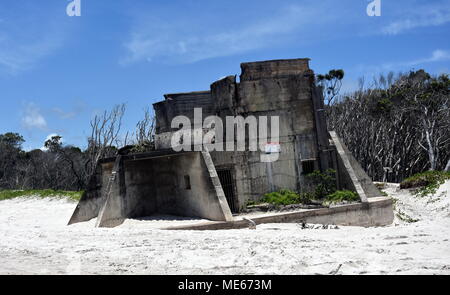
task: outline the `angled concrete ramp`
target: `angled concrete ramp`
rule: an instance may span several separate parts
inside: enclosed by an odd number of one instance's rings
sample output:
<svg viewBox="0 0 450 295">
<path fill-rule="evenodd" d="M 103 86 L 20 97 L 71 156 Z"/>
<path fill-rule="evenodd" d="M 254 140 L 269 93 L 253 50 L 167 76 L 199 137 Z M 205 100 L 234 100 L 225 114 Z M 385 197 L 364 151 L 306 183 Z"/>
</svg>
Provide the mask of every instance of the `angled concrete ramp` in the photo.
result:
<svg viewBox="0 0 450 295">
<path fill-rule="evenodd" d="M 367 203 L 369 198 L 381 197 L 381 192 L 374 184 L 371 178 L 366 173 L 361 166 L 348 149 L 343 142 L 334 131 L 330 131 L 329 133 L 336 149 L 337 154 L 338 180 L 339 187 L 350 189 L 358 193 L 363 203 Z"/>
<path fill-rule="evenodd" d="M 118 176 L 123 165 L 122 156 L 118 156 L 114 162 L 110 162 L 97 165 L 96 172 L 90 179 L 88 187 L 82 196 L 68 224 L 69 225 L 80 222 L 88 221 L 94 218 L 98 217 L 96 226 L 101 226 L 107 221 L 102 217 L 107 217 L 110 210 L 111 205 L 107 205 L 114 201 L 114 196 L 120 189 L 120 185 L 117 181 L 121 179 Z M 117 225 L 121 224 L 123 221 L 123 217 L 120 222 L 116 221 Z M 111 194 L 113 197 L 110 198 Z"/>
<path fill-rule="evenodd" d="M 119 225 L 123 223 L 126 217 L 126 213 L 123 207 L 124 203 L 123 201 L 126 196 L 126 192 L 124 174 L 124 165 L 122 156 L 118 155 L 114 163 L 111 175 L 108 180 L 105 191 L 104 189 L 103 194 L 105 193 L 104 202 L 100 210 L 97 218 L 96 227 L 114 227 Z"/>
</svg>

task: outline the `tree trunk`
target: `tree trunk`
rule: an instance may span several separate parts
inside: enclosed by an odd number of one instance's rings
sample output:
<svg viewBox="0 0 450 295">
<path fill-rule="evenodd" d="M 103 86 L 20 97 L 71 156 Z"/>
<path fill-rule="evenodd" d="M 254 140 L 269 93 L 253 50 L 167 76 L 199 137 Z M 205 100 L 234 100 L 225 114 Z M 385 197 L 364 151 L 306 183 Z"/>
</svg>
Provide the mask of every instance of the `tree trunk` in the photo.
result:
<svg viewBox="0 0 450 295">
<path fill-rule="evenodd" d="M 450 172 L 450 159 L 449 159 L 444 170 L 445 171 Z"/>
<path fill-rule="evenodd" d="M 431 136 L 429 130 L 425 130 L 426 140 L 428 148 L 427 150 L 430 164 L 430 170 L 436 170 L 436 159 L 434 150 L 433 145 L 431 141 Z M 425 120 L 424 121 L 425 123 Z"/>
</svg>

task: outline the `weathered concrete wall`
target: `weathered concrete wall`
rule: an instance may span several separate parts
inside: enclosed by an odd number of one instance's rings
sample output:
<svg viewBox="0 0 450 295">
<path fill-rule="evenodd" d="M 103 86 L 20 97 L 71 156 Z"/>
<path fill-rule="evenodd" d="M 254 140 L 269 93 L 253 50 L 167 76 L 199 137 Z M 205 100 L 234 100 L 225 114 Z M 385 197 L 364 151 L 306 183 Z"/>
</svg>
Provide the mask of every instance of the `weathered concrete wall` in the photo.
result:
<svg viewBox="0 0 450 295">
<path fill-rule="evenodd" d="M 317 169 L 321 167 L 319 160 L 320 155 L 319 150 L 327 149 L 327 134 L 317 137 L 318 129 L 321 133 L 326 127 L 323 114 L 317 114 L 317 109 L 322 107 L 317 96 L 317 90 L 314 84 L 314 73 L 309 68 L 309 59 L 292 59 L 245 63 L 241 64 L 240 84 L 236 82 L 236 76 L 229 76 L 212 83 L 210 92 L 173 95 L 166 95 L 166 101 L 154 105 L 157 118 L 156 143 L 157 148 L 169 148 L 173 132 L 170 128 L 170 120 L 176 114 L 182 114 L 190 118 L 193 113 L 192 109 L 196 107 L 206 107 L 202 118 L 214 114 L 221 118 L 222 122 L 226 122 L 226 116 L 267 116 L 270 123 L 270 116 L 278 116 L 280 125 L 279 141 L 281 149 L 278 160 L 271 163 L 262 162 L 261 157 L 266 151 L 226 152 L 217 152 L 211 151 L 213 162 L 218 167 L 232 167 L 235 183 L 235 190 L 239 207 L 243 207 L 248 200 L 258 200 L 266 193 L 284 188 L 293 190 L 302 191 L 306 188 L 306 181 L 301 162 L 305 160 L 313 160 Z M 272 141 L 269 127 L 268 142 Z M 321 156 L 325 158 L 329 154 L 321 152 Z M 329 163 L 328 158 L 322 162 Z M 223 140 L 227 138 L 224 133 Z M 210 100 L 206 99 L 209 94 Z"/>
<path fill-rule="evenodd" d="M 335 162 L 333 158 L 333 149 L 330 148 L 328 130 L 326 120 L 325 109 L 324 104 L 323 89 L 319 86 L 312 90 L 313 111 L 315 120 L 316 133 L 317 139 L 319 159 L 319 167 L 321 171 L 324 171 L 335 166 Z"/>
<path fill-rule="evenodd" d="M 197 92 L 170 94 L 166 94 L 164 101 L 156 103 L 153 105 L 156 117 L 156 133 L 158 134 L 172 131 L 171 126 L 172 119 L 177 116 L 182 115 L 188 117 L 194 123 L 194 108 L 202 108 L 203 114 L 204 116 L 208 116 L 214 114 L 214 104 L 211 97 L 210 91 L 199 91 Z"/>
<path fill-rule="evenodd" d="M 301 165 L 297 165 L 297 156 L 302 154 L 296 152 L 297 147 L 295 143 L 290 140 L 284 140 L 287 138 L 280 138 L 281 150 L 278 161 L 272 162 L 261 162 L 261 157 L 266 153 L 261 151 L 253 152 L 211 152 L 212 157 L 217 169 L 228 168 L 232 170 L 234 175 L 236 191 L 238 199 L 239 206 L 244 206 L 248 200 L 259 200 L 265 193 L 284 189 L 299 190 L 299 179 L 298 175 L 302 175 Z M 311 156 L 305 152 L 304 156 L 307 157 Z"/>
<path fill-rule="evenodd" d="M 230 76 L 211 84 L 211 94 L 217 108 L 223 108 L 216 112 L 221 116 L 224 122 L 227 115 L 238 116 L 267 116 L 269 123 L 271 115 L 279 117 L 280 129 L 279 140 L 281 151 L 277 161 L 270 163 L 261 162 L 261 157 L 266 151 L 250 152 L 237 152 L 224 155 L 220 152 L 212 153 L 215 164 L 220 167 L 233 164 L 236 177 L 237 194 L 240 207 L 244 206 L 248 200 L 258 200 L 266 193 L 284 188 L 293 190 L 302 191 L 306 186 L 301 164 L 302 160 L 314 160 L 318 162 L 318 149 L 312 93 L 315 88 L 313 81 L 314 75 L 308 65 L 308 59 L 299 59 L 295 60 L 281 60 L 246 63 L 241 64 L 242 73 L 240 77 L 240 83 L 236 83 L 235 78 Z M 270 127 L 268 129 L 268 141 L 271 141 Z"/>
<path fill-rule="evenodd" d="M 240 79 L 248 81 L 253 80 L 257 80 L 269 78 L 281 78 L 291 76 L 296 76 L 300 75 L 309 70 L 309 59 L 305 58 L 300 59 L 290 59 L 274 60 L 254 62 L 245 63 L 241 64 L 242 74 Z"/>
<path fill-rule="evenodd" d="M 219 80 L 210 85 L 211 91 L 212 100 L 214 103 L 214 109 L 219 116 L 223 117 L 227 115 L 233 115 L 237 104 L 239 103 L 238 88 L 239 83 L 236 83 L 236 76 L 229 76 Z"/>
</svg>

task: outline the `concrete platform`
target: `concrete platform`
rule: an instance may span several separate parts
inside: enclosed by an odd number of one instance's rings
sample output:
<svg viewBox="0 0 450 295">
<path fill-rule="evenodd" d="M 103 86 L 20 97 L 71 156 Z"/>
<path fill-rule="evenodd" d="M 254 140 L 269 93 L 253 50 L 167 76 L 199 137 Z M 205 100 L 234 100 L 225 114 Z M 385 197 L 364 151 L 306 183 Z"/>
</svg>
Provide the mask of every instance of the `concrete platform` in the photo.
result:
<svg viewBox="0 0 450 295">
<path fill-rule="evenodd" d="M 283 213 L 278 213 L 256 216 L 251 218 L 256 224 L 271 223 L 297 223 L 302 222 L 318 224 L 330 224 L 348 226 L 360 226 L 364 227 L 385 226 L 392 224 L 394 218 L 393 211 L 393 202 L 391 198 L 387 197 L 376 197 L 368 199 L 368 202 L 343 205 L 334 207 L 308 210 L 301 210 L 293 212 Z M 178 226 L 163 228 L 167 230 L 213 230 L 236 229 L 249 228 L 249 222 L 239 217 L 236 220 L 228 222 L 220 222 L 208 221 L 186 226 Z"/>
</svg>

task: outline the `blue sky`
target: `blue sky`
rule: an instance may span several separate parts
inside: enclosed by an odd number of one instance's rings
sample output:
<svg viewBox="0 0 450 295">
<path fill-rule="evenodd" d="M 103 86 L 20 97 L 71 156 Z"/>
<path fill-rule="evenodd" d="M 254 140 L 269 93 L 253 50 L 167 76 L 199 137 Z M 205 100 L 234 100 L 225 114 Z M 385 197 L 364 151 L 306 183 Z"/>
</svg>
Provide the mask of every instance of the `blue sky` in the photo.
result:
<svg viewBox="0 0 450 295">
<path fill-rule="evenodd" d="M 65 13 L 69 0 L 0 0 L 0 133 L 18 132 L 26 138 L 25 149 L 41 148 L 48 134 L 60 134 L 66 143 L 85 147 L 92 116 L 119 103 L 127 103 L 124 129 L 133 131 L 135 124 L 143 115 L 143 109 L 162 99 L 163 93 L 168 93 L 209 89 L 210 83 L 221 77 L 240 73 L 239 63 L 247 61 L 310 57 L 312 69 L 318 74 L 333 68 L 343 68 L 346 73 L 344 90 L 355 89 L 359 77 L 364 76 L 368 80 L 380 73 L 405 71 L 423 68 L 432 74 L 449 73 L 450 63 L 450 0 L 381 0 L 381 17 L 370 17 L 365 13 L 369 0 L 241 1 L 187 0 L 178 1 L 120 0 L 81 0 L 81 17 L 70 17 Z"/>
</svg>

